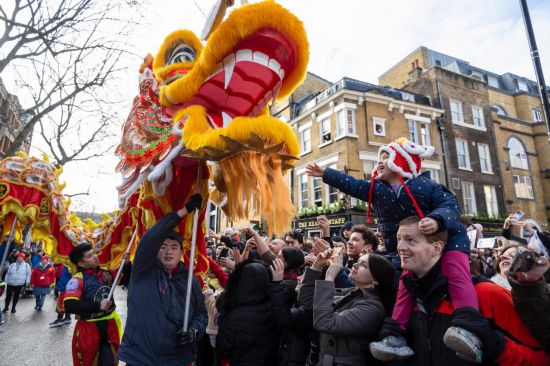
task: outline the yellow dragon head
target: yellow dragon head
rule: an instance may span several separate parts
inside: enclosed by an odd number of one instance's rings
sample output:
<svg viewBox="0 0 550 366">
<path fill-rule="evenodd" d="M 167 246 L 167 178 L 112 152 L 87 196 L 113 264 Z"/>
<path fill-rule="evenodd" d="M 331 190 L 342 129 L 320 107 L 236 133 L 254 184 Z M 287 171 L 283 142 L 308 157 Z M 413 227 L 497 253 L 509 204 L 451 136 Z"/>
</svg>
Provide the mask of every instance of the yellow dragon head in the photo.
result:
<svg viewBox="0 0 550 366">
<path fill-rule="evenodd" d="M 287 96 L 299 85 L 305 76 L 308 59 L 308 41 L 302 24 L 295 16 L 273 1 L 266 1 L 237 8 L 214 29 L 205 45 L 189 30 L 178 30 L 167 36 L 154 58 L 147 57 L 141 69 L 140 94 L 124 127 L 123 138 L 117 152 L 122 159 L 117 168 L 126 178 L 119 189 L 122 203 L 145 181 L 149 181 L 157 195 L 164 196 L 175 166 L 185 166 L 177 160 L 195 158 L 215 162 L 214 181 L 218 190 L 217 195 L 224 195 L 227 200 L 224 210 L 231 219 L 246 218 L 249 210 L 260 211 L 269 222 L 270 230 L 279 233 L 286 229 L 294 214 L 288 190 L 282 174 L 293 164 L 299 152 L 299 145 L 294 133 L 289 125 L 269 115 L 269 104 Z"/>
</svg>

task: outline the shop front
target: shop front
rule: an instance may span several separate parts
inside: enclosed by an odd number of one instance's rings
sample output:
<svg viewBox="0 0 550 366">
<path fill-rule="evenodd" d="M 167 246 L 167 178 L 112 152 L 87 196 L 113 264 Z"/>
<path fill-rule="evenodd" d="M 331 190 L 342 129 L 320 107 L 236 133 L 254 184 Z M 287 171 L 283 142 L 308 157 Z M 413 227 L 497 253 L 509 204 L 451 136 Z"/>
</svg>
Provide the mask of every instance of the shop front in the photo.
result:
<svg viewBox="0 0 550 366">
<path fill-rule="evenodd" d="M 365 212 L 349 211 L 351 212 L 346 212 L 334 214 L 327 214 L 325 215 L 329 221 L 330 225 L 330 236 L 340 236 L 340 232 L 341 228 L 345 222 L 350 221 L 354 222 L 356 224 L 366 224 L 366 216 Z M 320 236 L 320 230 L 315 216 L 305 218 L 295 219 L 292 224 L 293 229 L 300 229 L 304 235 L 304 238 Z"/>
</svg>

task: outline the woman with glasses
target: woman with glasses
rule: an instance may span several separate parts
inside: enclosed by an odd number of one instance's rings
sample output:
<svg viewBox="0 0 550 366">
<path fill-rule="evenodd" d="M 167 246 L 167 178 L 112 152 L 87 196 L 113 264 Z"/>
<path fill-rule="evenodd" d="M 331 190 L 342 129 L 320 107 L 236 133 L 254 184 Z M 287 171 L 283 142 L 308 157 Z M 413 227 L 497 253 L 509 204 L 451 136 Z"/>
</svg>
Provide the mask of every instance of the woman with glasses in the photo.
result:
<svg viewBox="0 0 550 366">
<path fill-rule="evenodd" d="M 393 291 L 393 280 L 394 272 L 392 264 L 381 255 L 371 253 L 361 256 L 352 266 L 349 276 L 356 287 L 341 289 L 335 288 L 334 280 L 343 267 L 342 257 L 339 253 L 331 258 L 332 250 L 330 249 L 319 255 L 316 261 L 311 268 L 306 269 L 299 295 L 299 302 L 305 306 L 310 306 L 313 310 L 313 326 L 320 334 L 320 344 L 319 365 L 326 365 L 372 365 L 380 363 L 370 356 L 369 343 L 377 337 L 385 317 L 391 315 L 395 295 Z M 323 280 L 323 268 L 329 261 L 330 263 Z"/>
</svg>

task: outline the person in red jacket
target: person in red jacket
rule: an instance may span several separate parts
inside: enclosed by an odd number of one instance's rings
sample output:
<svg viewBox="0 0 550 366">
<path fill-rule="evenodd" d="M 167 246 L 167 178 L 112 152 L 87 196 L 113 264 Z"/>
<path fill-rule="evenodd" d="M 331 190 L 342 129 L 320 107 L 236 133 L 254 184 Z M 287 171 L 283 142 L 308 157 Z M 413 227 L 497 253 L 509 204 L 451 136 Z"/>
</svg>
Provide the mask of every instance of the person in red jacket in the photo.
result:
<svg viewBox="0 0 550 366">
<path fill-rule="evenodd" d="M 55 281 L 55 271 L 49 262 L 49 257 L 46 255 L 44 255 L 41 260 L 40 264 L 35 267 L 32 271 L 31 276 L 30 283 L 33 287 L 33 292 L 35 296 L 36 305 L 34 309 L 41 312 L 43 306 L 46 295 L 50 293 L 50 287 Z"/>
</svg>

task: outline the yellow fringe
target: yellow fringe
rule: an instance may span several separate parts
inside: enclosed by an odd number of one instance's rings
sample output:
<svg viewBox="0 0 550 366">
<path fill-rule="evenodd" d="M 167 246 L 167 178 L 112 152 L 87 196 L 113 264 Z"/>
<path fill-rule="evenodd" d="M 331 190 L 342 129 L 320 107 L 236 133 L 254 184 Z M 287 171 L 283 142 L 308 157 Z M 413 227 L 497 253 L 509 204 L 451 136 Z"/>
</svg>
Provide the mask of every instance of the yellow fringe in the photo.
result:
<svg viewBox="0 0 550 366">
<path fill-rule="evenodd" d="M 282 173 L 280 160 L 275 160 L 261 153 L 248 151 L 220 161 L 220 166 L 227 188 L 228 203 L 224 209 L 232 219 L 248 219 L 251 209 L 259 213 L 268 220 L 269 234 L 281 235 L 290 228 L 290 224 L 295 214 L 295 210 L 290 199 L 290 194 Z"/>
</svg>

